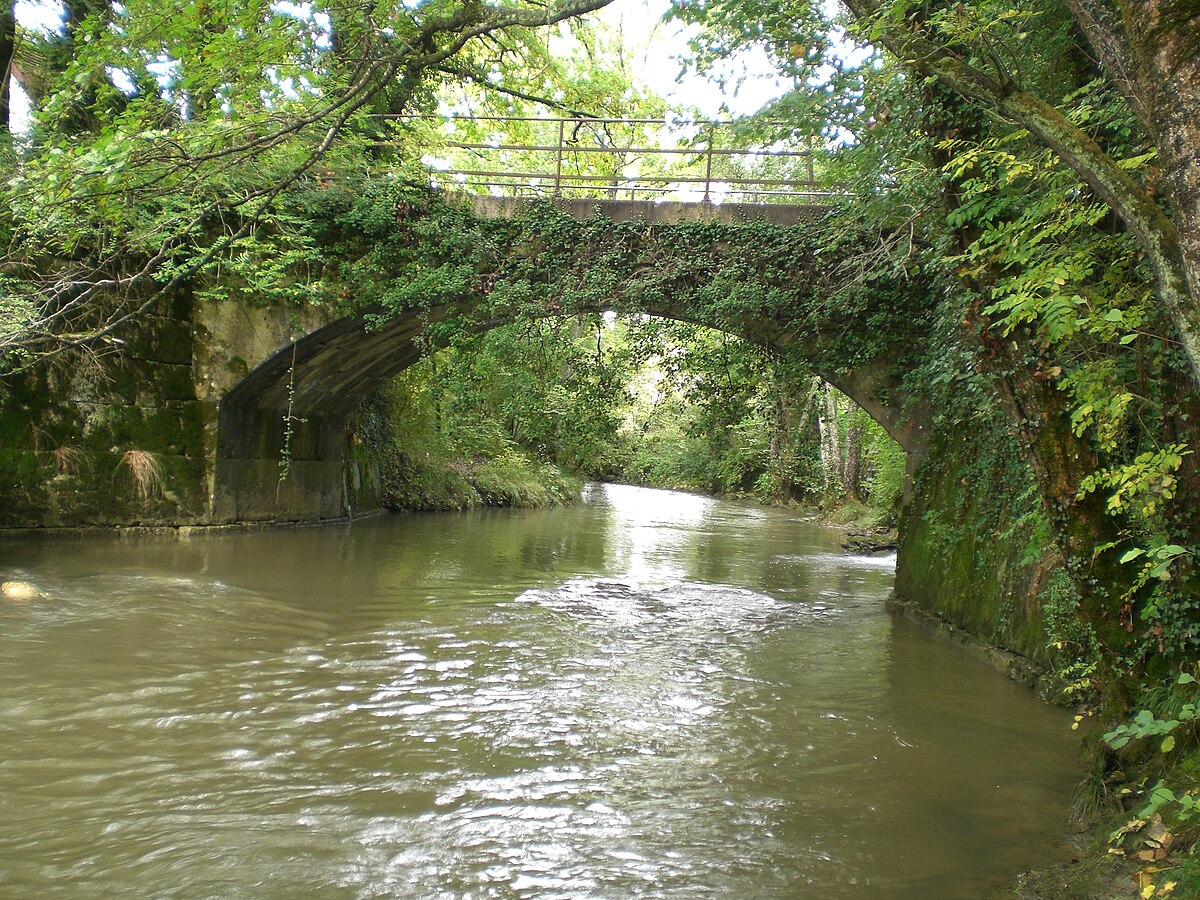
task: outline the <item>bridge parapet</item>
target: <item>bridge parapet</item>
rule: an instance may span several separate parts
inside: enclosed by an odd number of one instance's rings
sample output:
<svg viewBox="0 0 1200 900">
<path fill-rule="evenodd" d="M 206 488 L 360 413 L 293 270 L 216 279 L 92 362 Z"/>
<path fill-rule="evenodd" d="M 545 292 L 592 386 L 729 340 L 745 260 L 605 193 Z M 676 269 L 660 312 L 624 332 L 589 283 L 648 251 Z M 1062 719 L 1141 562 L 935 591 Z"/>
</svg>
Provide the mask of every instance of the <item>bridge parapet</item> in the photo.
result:
<svg viewBox="0 0 1200 900">
<path fill-rule="evenodd" d="M 790 226 L 811 221 L 827 211 L 828 205 L 771 203 L 765 204 L 730 202 L 724 203 L 621 199 L 592 199 L 559 197 L 549 202 L 578 221 L 584 221 L 598 214 L 614 222 L 644 222 L 650 224 L 677 224 L 695 222 L 711 222 L 724 225 L 735 225 L 754 222 L 783 226 Z M 530 198 L 476 194 L 470 197 L 472 212 L 482 218 L 515 218 L 523 208 L 536 201 Z"/>
</svg>

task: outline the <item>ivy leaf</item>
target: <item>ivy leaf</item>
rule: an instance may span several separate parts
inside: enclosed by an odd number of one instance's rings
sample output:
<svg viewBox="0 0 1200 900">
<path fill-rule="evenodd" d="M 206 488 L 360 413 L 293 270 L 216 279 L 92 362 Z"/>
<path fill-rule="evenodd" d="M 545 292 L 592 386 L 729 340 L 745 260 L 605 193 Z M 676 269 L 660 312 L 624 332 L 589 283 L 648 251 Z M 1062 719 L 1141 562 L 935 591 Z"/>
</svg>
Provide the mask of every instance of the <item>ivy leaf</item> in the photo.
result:
<svg viewBox="0 0 1200 900">
<path fill-rule="evenodd" d="M 1106 741 L 1113 750 L 1118 750 L 1127 745 L 1131 739 L 1129 735 L 1126 734 L 1110 736 L 1106 734 L 1105 739 Z"/>
</svg>

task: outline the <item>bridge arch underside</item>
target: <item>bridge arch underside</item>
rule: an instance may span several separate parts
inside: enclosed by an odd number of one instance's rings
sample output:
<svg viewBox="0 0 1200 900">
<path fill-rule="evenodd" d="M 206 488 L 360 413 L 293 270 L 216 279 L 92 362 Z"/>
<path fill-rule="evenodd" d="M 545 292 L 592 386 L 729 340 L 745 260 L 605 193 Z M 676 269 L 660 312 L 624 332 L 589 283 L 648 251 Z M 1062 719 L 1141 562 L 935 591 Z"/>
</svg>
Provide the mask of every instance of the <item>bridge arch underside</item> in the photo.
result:
<svg viewBox="0 0 1200 900">
<path fill-rule="evenodd" d="M 340 518 L 378 508 L 378 471 L 353 448 L 348 419 L 364 397 L 422 358 L 428 328 L 450 317 L 449 307 L 433 307 L 385 317 L 372 308 L 321 327 L 270 356 L 227 393 L 220 403 L 211 510 L 213 522 L 304 521 Z M 901 391 L 893 360 L 885 364 L 813 371 L 853 399 L 893 437 L 909 456 L 909 472 L 914 471 L 924 445 L 924 429 Z M 672 309 L 638 309 L 640 313 L 716 327 L 776 352 L 806 352 L 796 339 L 764 322 L 717 326 Z M 466 325 L 481 332 L 513 322 L 513 317 Z"/>
</svg>

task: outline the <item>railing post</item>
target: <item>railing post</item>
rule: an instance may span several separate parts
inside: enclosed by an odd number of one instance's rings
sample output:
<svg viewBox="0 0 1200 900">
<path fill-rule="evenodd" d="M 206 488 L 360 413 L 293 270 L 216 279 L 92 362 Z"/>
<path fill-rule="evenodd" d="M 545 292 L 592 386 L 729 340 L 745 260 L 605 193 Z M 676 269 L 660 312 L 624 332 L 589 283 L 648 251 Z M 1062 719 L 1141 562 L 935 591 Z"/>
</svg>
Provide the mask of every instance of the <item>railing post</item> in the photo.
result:
<svg viewBox="0 0 1200 900">
<path fill-rule="evenodd" d="M 565 131 L 565 120 L 560 118 L 559 123 L 556 159 L 555 188 L 554 195 L 556 199 L 561 198 L 562 164 L 562 159 Z"/>
<path fill-rule="evenodd" d="M 703 202 L 707 203 L 711 202 L 710 197 L 712 158 L 712 154 L 715 137 L 715 126 L 710 124 L 708 131 L 708 138 L 706 154 L 706 163 L 705 186 L 703 198 Z"/>
<path fill-rule="evenodd" d="M 813 135 L 809 134 L 806 138 L 808 156 L 807 157 L 808 190 L 811 194 L 815 189 L 815 175 L 813 153 Z"/>
</svg>

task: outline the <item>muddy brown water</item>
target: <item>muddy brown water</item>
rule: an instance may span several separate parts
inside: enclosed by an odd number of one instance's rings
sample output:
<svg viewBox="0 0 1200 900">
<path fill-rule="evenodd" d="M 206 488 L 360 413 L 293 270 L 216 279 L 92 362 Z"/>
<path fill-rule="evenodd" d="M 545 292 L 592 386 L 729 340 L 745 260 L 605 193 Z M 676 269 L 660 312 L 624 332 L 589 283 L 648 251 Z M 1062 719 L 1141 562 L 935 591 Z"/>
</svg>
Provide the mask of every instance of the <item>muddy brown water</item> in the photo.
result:
<svg viewBox="0 0 1200 900">
<path fill-rule="evenodd" d="M 977 898 L 1004 887 L 1018 872 L 1064 858 L 1065 810 L 1079 772 L 1069 715 L 884 610 L 894 560 L 844 555 L 836 535 L 789 512 L 625 486 L 590 486 L 583 503 L 567 509 L 382 516 L 343 526 L 196 536 L 0 541 L 0 577 L 33 582 L 49 599 L 0 605 L 0 896 L 535 898 Z"/>
</svg>

